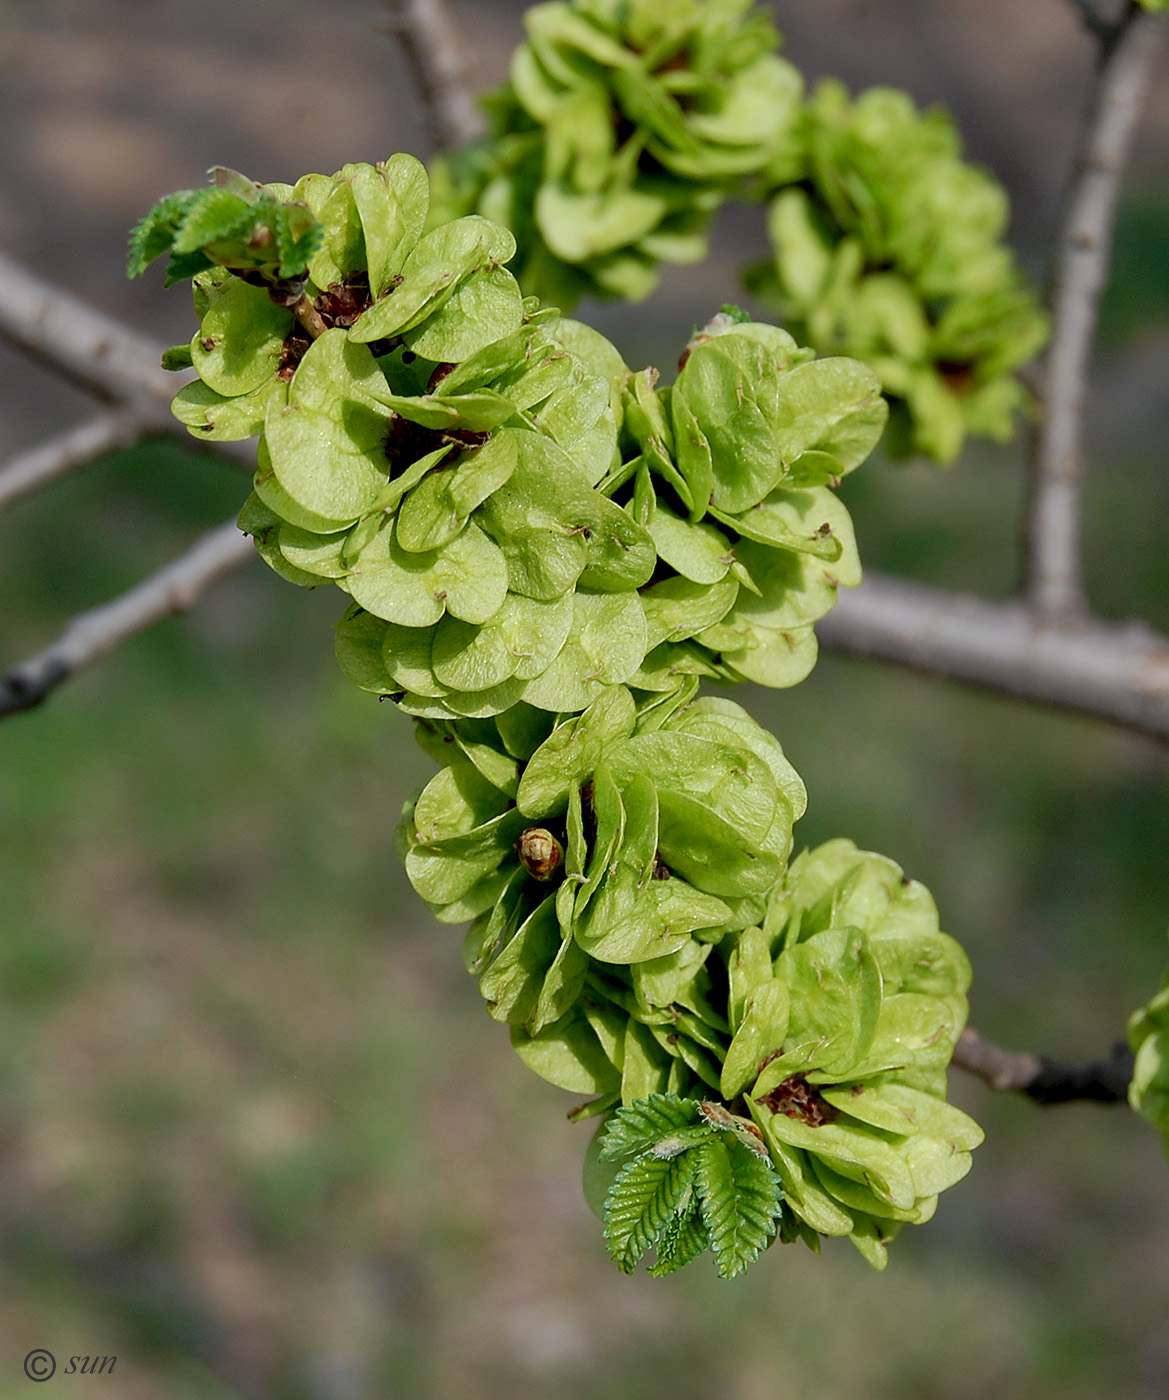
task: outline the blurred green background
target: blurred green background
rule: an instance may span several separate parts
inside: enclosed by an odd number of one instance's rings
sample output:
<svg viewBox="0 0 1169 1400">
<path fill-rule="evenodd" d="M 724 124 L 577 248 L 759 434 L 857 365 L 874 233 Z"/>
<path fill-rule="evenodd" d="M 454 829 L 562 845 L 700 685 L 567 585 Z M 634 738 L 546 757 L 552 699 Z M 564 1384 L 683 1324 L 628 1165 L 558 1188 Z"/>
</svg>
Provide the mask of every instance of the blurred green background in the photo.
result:
<svg viewBox="0 0 1169 1400">
<path fill-rule="evenodd" d="M 1127 1111 L 1078 1106 L 1043 1113 L 955 1075 L 955 1096 L 989 1131 L 969 1179 L 947 1194 L 932 1225 L 900 1237 L 887 1274 L 875 1276 L 848 1245 L 773 1250 L 746 1278 L 724 1285 L 704 1261 L 663 1282 L 617 1275 L 578 1191 L 587 1128 L 565 1122 L 572 1100 L 523 1069 L 460 968 L 460 932 L 431 923 L 397 867 L 390 838 L 403 800 L 431 771 L 404 718 L 347 685 L 331 660 L 332 592 L 298 592 L 254 566 L 219 586 L 189 619 L 160 625 L 0 733 L 0 1400 L 47 1393 L 20 1372 L 26 1351 L 118 1355 L 116 1377 L 75 1381 L 91 1398 L 357 1400 L 530 1397 L 767 1400 L 1164 1400 L 1169 1383 L 1169 1177 L 1159 1141 Z M 809 681 L 788 694 L 737 693 L 780 737 L 811 790 L 802 843 L 848 834 L 926 882 L 976 967 L 971 1019 L 1000 1042 L 1075 1057 L 1102 1052 L 1163 974 L 1169 918 L 1169 760 L 1165 749 L 1098 724 L 827 655 Z M 181 4 L 166 0 L 0 0 L 0 247 L 166 341 L 189 333 L 184 296 L 119 280 L 124 229 L 163 190 L 196 183 L 213 159 L 271 179 L 422 146 L 406 78 L 370 0 Z M 776 5 L 795 62 L 859 85 L 890 80 L 954 105 L 969 125 L 971 150 L 1011 179 L 1021 253 L 1038 273 L 1091 59 L 1067 4 L 900 0 Z M 1169 488 L 1164 445 L 1169 416 L 1169 115 L 1162 81 L 1127 190 L 1091 408 L 1089 584 L 1099 610 L 1169 628 Z M 0 518 L 0 639 L 10 661 L 47 641 L 71 613 L 128 586 L 242 502 L 246 478 L 232 467 L 167 444 L 113 455 Z M 953 472 L 874 461 L 847 485 L 866 563 L 953 587 L 1002 596 L 1016 584 L 1023 482 L 1018 448 L 972 451 Z M 760 221 L 751 211 L 726 217 L 709 267 L 673 273 L 646 309 L 593 308 L 632 363 L 672 364 L 694 321 L 735 293 L 734 269 L 759 243 Z M 0 345 L 0 448 L 5 454 L 83 416 L 85 401 Z M 519 31 L 515 4 L 458 6 L 482 82 L 498 78 Z"/>
</svg>

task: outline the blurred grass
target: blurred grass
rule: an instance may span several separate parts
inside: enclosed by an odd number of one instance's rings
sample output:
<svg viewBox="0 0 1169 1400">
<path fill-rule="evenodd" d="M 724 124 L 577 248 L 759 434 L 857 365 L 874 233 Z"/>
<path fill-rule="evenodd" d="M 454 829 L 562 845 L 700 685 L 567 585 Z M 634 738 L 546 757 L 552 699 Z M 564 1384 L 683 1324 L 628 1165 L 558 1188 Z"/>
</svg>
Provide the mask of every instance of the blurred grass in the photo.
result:
<svg viewBox="0 0 1169 1400">
<path fill-rule="evenodd" d="M 1129 194 L 1120 208 L 1113 243 L 1113 276 L 1101 308 L 1101 330 L 1106 342 L 1114 346 L 1150 327 L 1169 321 L 1169 223 L 1169 192 L 1161 185 L 1148 185 Z"/>
<path fill-rule="evenodd" d="M 341 598 L 295 591 L 256 567 L 222 585 L 189 620 L 159 626 L 28 714 L 0 725 L 0 1305 L 0 1400 L 31 1393 L 19 1367 L 28 1349 L 119 1355 L 117 1378 L 86 1378 L 90 1397 L 269 1397 L 273 1400 L 536 1397 L 798 1400 L 1155 1400 L 1165 1395 L 1169 1181 L 1157 1139 L 1128 1113 L 1082 1106 L 1045 1114 L 960 1080 L 956 1095 L 989 1129 L 971 1177 L 944 1198 L 936 1222 L 899 1240 L 887 1275 L 875 1277 L 848 1247 L 774 1251 L 742 1281 L 721 1285 L 704 1263 L 662 1283 L 615 1275 L 576 1184 L 586 1131 L 563 1120 L 570 1101 L 522 1068 L 460 969 L 459 932 L 429 922 L 393 858 L 391 835 L 403 799 L 430 771 L 403 718 L 347 686 L 332 663 L 330 628 Z M 738 696 L 777 731 L 812 793 L 802 843 L 844 833 L 895 858 L 934 890 L 946 925 L 972 952 L 976 1023 L 1006 1043 L 1076 1056 L 1102 1051 L 1157 982 L 1166 958 L 1169 767 L 1164 750 L 1094 723 L 828 656 L 794 692 Z M 0 519 L 0 632 L 12 657 L 45 641 L 73 610 L 115 593 L 239 505 L 246 485 L 231 469 L 165 445 L 114 455 Z M 1014 586 L 1022 497 L 1018 450 L 974 451 L 953 473 L 875 462 L 847 488 L 869 565 L 999 596 Z M 1092 592 L 1104 609 L 1169 625 L 1159 443 L 1121 432 L 1092 481 Z"/>
</svg>

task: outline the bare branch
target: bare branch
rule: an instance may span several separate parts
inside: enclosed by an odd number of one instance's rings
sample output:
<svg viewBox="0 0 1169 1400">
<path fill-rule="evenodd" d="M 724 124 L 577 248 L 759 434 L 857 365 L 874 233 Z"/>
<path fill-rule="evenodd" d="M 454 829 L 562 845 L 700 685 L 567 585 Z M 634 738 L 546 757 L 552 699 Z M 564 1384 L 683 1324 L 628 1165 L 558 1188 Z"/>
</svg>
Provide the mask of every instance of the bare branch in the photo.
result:
<svg viewBox="0 0 1169 1400">
<path fill-rule="evenodd" d="M 834 611 L 816 625 L 820 641 L 830 648 L 893 662 L 903 666 L 1104 719 L 1156 737 L 1169 739 L 1169 640 L 1138 621 L 1115 625 L 1091 619 L 1045 623 L 1020 602 L 991 602 L 869 572 L 860 588 L 842 592 Z"/>
<path fill-rule="evenodd" d="M 399 39 L 416 83 L 430 133 L 436 149 L 442 150 L 471 143 L 483 133 L 483 120 L 472 98 L 465 76 L 465 66 L 454 26 L 443 0 L 385 0 L 387 13 L 385 28 Z"/>
<path fill-rule="evenodd" d="M 1100 38 L 1106 40 L 1112 35 L 1115 29 L 1115 24 L 1100 14 L 1092 0 L 1070 0 L 1070 2 L 1079 13 L 1085 27 Z"/>
<path fill-rule="evenodd" d="M 251 541 L 230 521 L 201 537 L 193 547 L 137 586 L 110 602 L 75 616 L 54 643 L 0 676 L 0 717 L 40 704 L 56 686 L 166 616 L 189 610 L 214 582 L 256 556 Z"/>
<path fill-rule="evenodd" d="M 1134 1055 L 1125 1041 L 1117 1041 L 1105 1057 L 1082 1064 L 1063 1064 L 1043 1058 L 1041 1071 L 1025 1090 L 1028 1096 L 1038 1103 L 1052 1105 L 1075 1101 L 1090 1101 L 1112 1104 L 1125 1103 L 1134 1068 Z"/>
<path fill-rule="evenodd" d="M 100 413 L 85 423 L 20 454 L 0 467 L 0 510 L 52 481 L 118 447 L 129 447 L 139 440 L 145 430 L 136 416 L 127 410 L 113 410 Z"/>
<path fill-rule="evenodd" d="M 967 1026 L 957 1041 L 952 1060 L 954 1065 L 975 1076 L 997 1091 L 1025 1091 L 1043 1070 L 1043 1060 L 1036 1054 L 1010 1052 L 982 1038 L 978 1032 Z"/>
<path fill-rule="evenodd" d="M 18 457 L 0 472 L 0 508 L 38 484 L 36 477 L 45 482 L 88 461 L 84 446 L 89 433 L 94 456 L 155 434 L 168 435 L 253 468 L 256 450 L 247 442 L 202 442 L 174 419 L 168 408 L 174 395 L 190 377 L 163 370 L 160 363 L 163 347 L 65 292 L 46 283 L 14 261 L 0 254 L 0 337 L 105 401 L 124 406 L 124 411 L 97 416 L 92 421 Z M 52 469 L 60 453 L 60 471 Z M 124 429 L 125 437 L 115 430 L 115 423 Z M 12 480 L 11 495 L 5 483 Z"/>
<path fill-rule="evenodd" d="M 184 426 L 172 418 L 144 421 L 140 415 L 130 410 L 113 409 L 97 415 L 87 422 L 18 455 L 0 467 L 0 511 L 58 478 L 91 463 L 112 450 L 132 446 L 146 438 L 158 435 L 174 437 L 193 450 L 218 456 L 238 467 L 254 472 L 256 461 L 255 444 L 249 441 L 233 442 L 202 442 L 192 437 Z"/>
<path fill-rule="evenodd" d="M 1132 5 L 1104 47 L 1101 67 L 1061 225 L 1052 284 L 1052 340 L 1045 359 L 1042 417 L 1032 448 L 1026 590 L 1036 609 L 1051 620 L 1084 612 L 1081 549 L 1082 420 L 1088 367 L 1101 293 L 1105 284 L 1119 187 L 1167 21 Z"/>
<path fill-rule="evenodd" d="M 86 389 L 106 399 L 128 400 L 142 406 L 169 402 L 180 382 L 160 365 L 160 351 L 156 344 L 69 294 L 46 284 L 15 262 L 0 253 L 0 337 Z"/>
<path fill-rule="evenodd" d="M 994 1090 L 1022 1093 L 1041 1104 L 1051 1105 L 1075 1101 L 1090 1101 L 1113 1104 L 1126 1102 L 1128 1086 L 1133 1074 L 1134 1056 L 1126 1042 L 1118 1040 L 1104 1058 L 1081 1064 L 1063 1064 L 1035 1054 L 1010 1052 L 986 1040 L 969 1026 L 962 1033 L 955 1048 L 953 1064 L 980 1079 Z"/>
</svg>

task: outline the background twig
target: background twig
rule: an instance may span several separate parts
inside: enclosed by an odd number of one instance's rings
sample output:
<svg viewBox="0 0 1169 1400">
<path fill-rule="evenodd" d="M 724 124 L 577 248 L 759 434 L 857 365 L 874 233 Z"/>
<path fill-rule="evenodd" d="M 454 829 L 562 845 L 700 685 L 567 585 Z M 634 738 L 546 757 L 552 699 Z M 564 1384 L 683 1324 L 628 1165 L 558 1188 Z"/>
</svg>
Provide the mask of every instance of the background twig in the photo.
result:
<svg viewBox="0 0 1169 1400">
<path fill-rule="evenodd" d="M 1165 25 L 1164 18 L 1132 7 L 1106 47 L 1059 233 L 1052 287 L 1052 336 L 1045 360 L 1041 420 L 1032 446 L 1026 592 L 1035 609 L 1046 618 L 1067 618 L 1084 610 L 1081 552 L 1082 419 L 1087 374 L 1100 297 L 1106 281 L 1118 191 Z"/>
<path fill-rule="evenodd" d="M 251 540 L 241 533 L 233 520 L 203 535 L 194 547 L 127 592 L 108 603 L 74 616 L 55 642 L 0 676 L 0 716 L 37 706 L 58 685 L 154 623 L 170 615 L 189 610 L 214 582 L 257 556 Z"/>
<path fill-rule="evenodd" d="M 385 28 L 396 36 L 401 45 L 417 86 L 427 127 L 435 147 L 442 150 L 470 143 L 482 134 L 484 123 L 466 82 L 464 61 L 456 32 L 443 0 L 385 0 L 386 16 Z"/>
<path fill-rule="evenodd" d="M 1090 31 L 1102 39 L 1108 39 L 1113 33 L 1116 26 L 1099 12 L 1093 0 L 1069 0 L 1073 7 L 1078 12 L 1085 27 Z"/>
<path fill-rule="evenodd" d="M 822 645 L 1102 718 L 1163 739 L 1169 738 L 1169 640 L 1142 623 L 1110 624 L 1090 619 L 1046 624 L 1020 602 L 992 602 L 870 572 L 857 590 L 842 590 L 835 610 L 816 624 Z"/>
<path fill-rule="evenodd" d="M 176 437 L 190 447 L 198 442 L 169 411 L 173 395 L 192 376 L 175 374 L 160 367 L 163 347 L 64 291 L 43 281 L 18 263 L 0 253 L 0 338 L 112 406 L 112 410 L 17 455 L 0 467 L 0 508 L 116 447 L 128 446 L 156 433 Z M 199 448 L 253 469 L 256 448 L 248 442 L 201 442 Z"/>
<path fill-rule="evenodd" d="M 1126 1042 L 1118 1041 L 1106 1056 L 1083 1064 L 1062 1064 L 1028 1052 L 1010 1052 L 984 1039 L 977 1031 L 967 1027 L 958 1039 L 952 1064 L 981 1079 L 994 1090 L 1022 1093 L 1040 1103 L 1050 1105 L 1083 1100 L 1113 1104 L 1126 1102 L 1128 1086 L 1132 1076 L 1134 1057 Z"/>
<path fill-rule="evenodd" d="M 160 348 L 152 341 L 69 294 L 45 283 L 14 261 L 0 254 L 0 337 L 101 398 L 132 401 L 145 412 L 152 405 L 168 405 L 181 381 L 160 366 Z"/>
<path fill-rule="evenodd" d="M 63 475 L 94 460 L 114 448 L 132 446 L 143 434 L 144 429 L 134 414 L 127 410 L 115 409 L 100 413 L 81 425 L 19 454 L 0 466 L 0 510 Z"/>
<path fill-rule="evenodd" d="M 1042 1071 L 1043 1062 L 1040 1056 L 1027 1052 L 1010 1052 L 982 1038 L 977 1031 L 967 1026 L 961 1034 L 957 1042 L 952 1060 L 954 1065 L 982 1080 L 991 1088 L 1000 1091 L 1024 1091 Z"/>
</svg>

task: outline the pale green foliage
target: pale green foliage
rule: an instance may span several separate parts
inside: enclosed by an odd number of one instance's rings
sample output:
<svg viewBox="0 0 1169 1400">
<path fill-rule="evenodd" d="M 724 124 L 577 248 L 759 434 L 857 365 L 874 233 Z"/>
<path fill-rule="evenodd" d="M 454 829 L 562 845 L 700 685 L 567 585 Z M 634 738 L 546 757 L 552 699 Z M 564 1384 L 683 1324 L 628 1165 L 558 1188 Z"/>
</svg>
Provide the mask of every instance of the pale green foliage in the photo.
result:
<svg viewBox="0 0 1169 1400">
<path fill-rule="evenodd" d="M 692 689 L 636 706 L 628 689 L 610 686 L 581 714 L 560 720 L 528 710 L 529 726 L 518 742 L 512 721 L 431 722 L 421 733 L 448 764 L 415 800 L 403 824 L 407 874 L 440 919 L 452 923 L 481 914 L 468 939 L 473 967 L 488 966 L 483 988 L 494 1014 L 537 1034 L 550 1024 L 550 992 L 532 981 L 531 994 L 518 1001 L 501 999 L 501 978 L 524 953 L 523 977 L 548 975 L 531 960 L 538 945 L 555 957 L 562 940 L 573 940 L 595 962 L 628 966 L 678 953 L 697 933 L 707 944 L 763 914 L 764 899 L 784 870 L 794 821 L 804 809 L 803 787 L 776 742 L 730 701 L 692 700 Z M 517 843 L 521 830 L 551 830 L 563 848 L 563 864 L 546 880 L 526 873 Z M 583 987 L 587 962 L 573 956 L 578 984 Z M 558 925 L 556 943 L 544 945 L 544 928 Z M 698 976 L 698 962 L 685 975 Z"/>
<path fill-rule="evenodd" d="M 837 586 L 859 583 L 860 569 L 849 517 L 830 489 L 871 452 L 885 423 L 886 411 L 875 376 L 856 360 L 815 361 L 784 332 L 767 325 L 737 322 L 724 313 L 694 338 L 675 387 L 657 391 L 651 375 L 635 376 L 625 390 L 624 423 L 631 453 L 621 470 L 631 477 L 630 505 L 637 522 L 646 524 L 660 556 L 680 577 L 662 580 L 641 594 L 650 628 L 646 664 L 630 684 L 665 690 L 678 673 L 783 686 L 802 680 L 816 660 L 813 622 L 833 607 Z"/>
<path fill-rule="evenodd" d="M 464 949 L 492 1016 L 510 1024 L 516 1053 L 538 1074 L 568 1091 L 598 1095 L 590 1112 L 623 1103 L 590 1170 L 595 1201 L 603 1161 L 632 1156 L 605 1207 L 611 1248 L 624 1269 L 656 1245 L 662 1271 L 709 1239 L 730 1273 L 746 1262 L 735 1240 L 756 1251 L 764 1217 L 746 1203 L 724 1218 L 721 1207 L 702 1205 L 704 1185 L 753 1171 L 741 1154 L 766 1151 L 784 1186 L 783 1238 L 848 1235 L 872 1264 L 884 1267 L 886 1243 L 903 1224 L 928 1221 L 941 1191 L 964 1177 L 982 1132 L 946 1100 L 945 1070 L 965 1020 L 969 967 L 959 945 L 939 931 L 932 899 L 891 862 L 838 840 L 787 864 L 792 823 L 804 810 L 803 788 L 773 739 L 730 701 L 695 698 L 690 688 L 636 702 L 628 689 L 610 688 L 581 715 L 554 720 L 522 704 L 492 720 L 437 723 L 420 731 L 425 746 L 446 765 L 407 809 L 400 834 L 409 879 L 443 922 L 473 918 Z M 716 1116 L 738 1144 L 712 1156 L 702 1145 Z M 558 853 L 551 863 L 534 864 L 527 851 L 533 841 Z M 708 1098 L 702 1117 L 689 1099 Z"/>
<path fill-rule="evenodd" d="M 167 286 L 219 265 L 243 273 L 256 273 L 282 279 L 303 278 L 309 260 L 320 246 L 321 232 L 307 204 L 300 200 L 286 198 L 284 187 L 258 185 L 234 171 L 218 166 L 213 172 L 215 183 L 211 188 L 183 191 L 164 197 L 131 232 L 128 276 L 139 276 L 156 257 L 168 252 Z"/>
<path fill-rule="evenodd" d="M 1136 1055 L 1133 1077 L 1129 1089 L 1129 1099 L 1132 1107 L 1162 1133 L 1169 1152 L 1169 977 L 1166 984 L 1147 1005 L 1133 1014 L 1129 1024 L 1129 1041 Z"/>
<path fill-rule="evenodd" d="M 1005 193 L 988 172 L 962 162 L 958 133 L 942 111 L 918 112 L 905 94 L 878 87 L 851 101 L 840 83 L 825 81 L 805 103 L 801 78 L 776 52 L 779 42 L 768 18 L 741 0 L 570 1 L 536 6 L 527 16 L 528 38 L 513 57 L 510 83 L 486 99 L 492 129 L 484 142 L 436 162 L 436 218 L 479 211 L 514 228 L 522 247 L 517 272 L 524 289 L 569 308 L 582 293 L 639 300 L 654 290 L 661 262 L 692 262 L 704 256 L 710 215 L 727 198 L 767 200 L 774 262 L 748 271 L 748 286 L 776 307 L 796 336 L 822 353 L 854 356 L 873 366 L 894 406 L 893 452 L 923 452 L 944 463 L 954 460 L 968 431 L 1006 440 L 1029 399 L 1012 373 L 1042 346 L 1047 323 L 1003 241 L 1008 213 Z"/>
<path fill-rule="evenodd" d="M 816 662 L 814 624 L 861 575 L 851 523 L 834 490 L 874 449 L 889 415 L 880 389 L 902 396 L 923 445 L 948 455 L 926 400 L 907 391 L 862 319 L 826 320 L 840 266 L 853 269 L 839 306 L 894 306 L 866 260 L 892 260 L 908 300 L 930 305 L 928 334 L 893 348 L 916 371 L 962 360 L 988 389 L 962 424 L 999 432 L 987 408 L 1035 327 L 998 239 L 1004 210 L 994 185 L 959 162 L 949 125 L 874 94 L 854 106 L 828 88 L 800 115 L 800 80 L 774 56 L 775 33 L 746 0 L 579 0 L 537 6 L 496 115 L 496 142 L 470 155 L 474 199 L 450 220 L 452 166 L 439 170 L 437 212 L 427 171 L 408 154 L 268 187 L 222 171 L 212 189 L 167 196 L 133 233 L 130 271 L 169 251 L 169 280 L 192 275 L 199 330 L 163 363 L 197 371 L 173 407 L 197 439 L 259 438 L 254 489 L 239 518 L 272 569 L 299 586 L 337 586 L 351 602 L 337 629 L 337 660 L 354 683 L 408 711 L 440 771 L 406 808 L 397 838 L 410 882 L 443 923 L 469 922 L 464 961 L 522 1060 L 547 1081 L 588 1098 L 572 1115 L 607 1119 L 586 1160 L 585 1188 L 622 1270 L 653 1250 L 652 1274 L 670 1273 L 709 1247 L 724 1278 L 738 1274 L 772 1241 L 847 1236 L 876 1268 L 900 1225 L 928 1220 L 940 1192 L 963 1177 L 981 1131 L 945 1101 L 945 1071 L 965 1019 L 969 967 L 923 891 L 890 862 L 838 840 L 788 862 L 806 792 L 777 741 L 731 700 L 696 696 L 701 678 L 791 686 Z M 672 386 L 652 368 L 633 373 L 604 336 L 525 295 L 506 264 L 515 257 L 531 284 L 642 295 L 661 261 L 701 256 L 708 213 L 749 175 L 773 202 L 773 232 L 805 238 L 776 274 L 808 289 L 808 337 L 857 353 L 820 359 L 786 332 L 726 307 L 689 340 Z M 1164 1116 L 1161 1000 L 1137 1022 L 1140 1108 Z M 907 137 L 899 157 L 881 150 L 881 120 Z"/>
<path fill-rule="evenodd" d="M 946 1102 L 945 1070 L 965 1021 L 969 966 L 960 946 L 938 930 L 936 910 L 927 891 L 883 857 L 857 851 L 849 841 L 834 841 L 799 857 L 774 895 L 760 929 L 744 932 L 729 960 L 733 1040 L 724 1066 L 723 1095 L 744 1091 L 784 1184 L 786 1202 L 793 1215 L 823 1235 L 848 1235 L 875 1267 L 885 1266 L 885 1244 L 904 1223 L 922 1223 L 932 1217 L 938 1193 L 965 1176 L 982 1130 Z M 784 988 L 777 996 L 766 972 L 771 957 L 771 977 Z"/>
<path fill-rule="evenodd" d="M 700 1113 L 697 1101 L 659 1093 L 637 1101 L 616 1111 L 602 1130 L 599 1156 L 602 1161 L 619 1161 L 623 1158 L 651 1153 L 659 1157 L 673 1156 L 687 1144 L 699 1142 L 715 1132 L 713 1124 Z"/>
<path fill-rule="evenodd" d="M 751 286 L 780 310 L 791 330 L 820 352 L 852 354 L 872 365 L 894 404 L 892 451 L 922 451 L 945 463 L 954 460 L 968 431 L 1006 440 L 1013 432 L 1013 414 L 1026 404 L 1025 392 L 1009 373 L 1034 355 L 1045 339 L 1046 323 L 1033 292 L 1025 286 L 1002 239 L 1008 216 L 1006 194 L 988 172 L 961 161 L 959 136 L 942 111 L 918 112 L 906 94 L 877 87 L 851 102 L 842 84 L 825 81 L 806 105 L 802 126 L 804 167 L 800 183 L 780 189 L 770 204 L 769 227 L 775 263 L 751 274 Z"/>
<path fill-rule="evenodd" d="M 514 53 L 509 84 L 487 99 L 493 134 L 487 143 L 436 163 L 442 217 L 475 209 L 516 229 L 523 250 L 518 272 L 523 285 L 542 297 L 569 306 L 585 291 L 640 300 L 654 289 L 660 262 L 691 263 L 705 257 L 710 216 L 741 178 L 782 162 L 791 145 L 803 85 L 795 69 L 775 55 L 776 37 L 769 19 L 746 0 L 578 0 L 537 5 L 526 13 L 527 41 Z"/>
<path fill-rule="evenodd" d="M 777 328 L 722 314 L 692 341 L 675 389 L 659 388 L 656 370 L 632 374 L 602 336 L 524 298 L 503 263 L 516 251 L 512 233 L 474 214 L 425 230 L 429 193 L 426 172 L 403 154 L 377 166 L 350 165 L 333 176 L 307 175 L 288 193 L 316 218 L 306 276 L 291 289 L 273 266 L 237 276 L 225 262 L 194 277 L 200 329 L 164 362 L 199 373 L 175 398 L 175 413 L 197 437 L 223 441 L 260 434 L 254 490 L 239 519 L 268 564 L 301 586 L 335 585 L 355 603 L 341 624 L 337 654 L 353 680 L 425 718 L 489 717 L 523 701 L 554 713 L 583 710 L 614 684 L 666 693 L 696 675 L 788 686 L 804 678 L 817 656 L 812 624 L 860 574 L 849 516 L 830 489 L 872 451 L 887 416 L 875 374 L 854 360 L 817 360 Z"/>
</svg>

